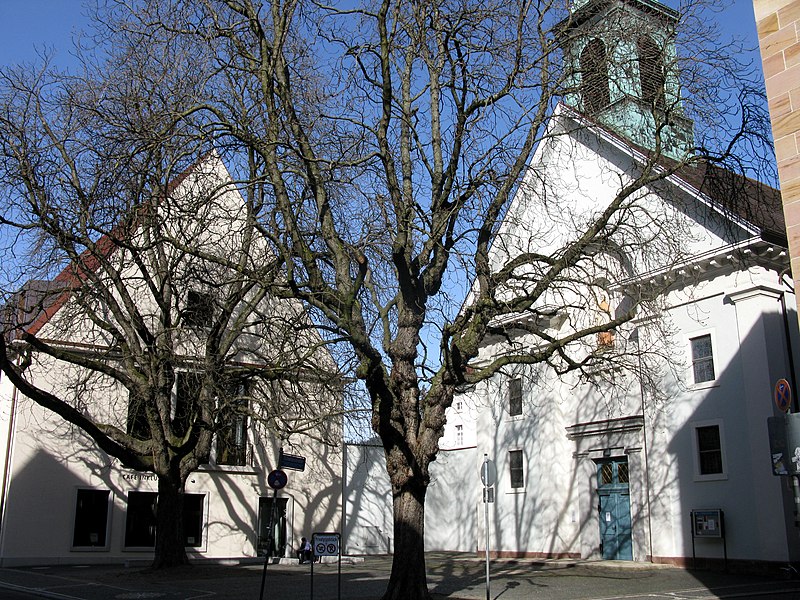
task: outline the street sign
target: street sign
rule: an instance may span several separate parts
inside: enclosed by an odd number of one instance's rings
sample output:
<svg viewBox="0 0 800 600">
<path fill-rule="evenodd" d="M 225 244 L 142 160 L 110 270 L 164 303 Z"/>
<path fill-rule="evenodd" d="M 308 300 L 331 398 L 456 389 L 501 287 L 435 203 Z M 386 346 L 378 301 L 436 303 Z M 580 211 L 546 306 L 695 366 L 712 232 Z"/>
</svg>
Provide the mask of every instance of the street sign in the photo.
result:
<svg viewBox="0 0 800 600">
<path fill-rule="evenodd" d="M 313 533 L 312 538 L 312 544 L 315 556 L 339 556 L 340 536 L 338 533 Z"/>
<path fill-rule="evenodd" d="M 270 472 L 268 476 L 268 484 L 272 489 L 277 490 L 282 489 L 286 485 L 288 481 L 288 477 L 284 471 L 278 469 Z"/>
<path fill-rule="evenodd" d="M 304 471 L 306 462 L 306 460 L 304 456 L 289 454 L 285 453 L 281 450 L 279 457 L 279 468 L 283 469 L 287 469 L 300 471 Z"/>
<path fill-rule="evenodd" d="M 481 481 L 485 487 L 490 487 L 496 483 L 497 471 L 494 462 L 485 455 L 484 461 L 481 466 L 480 475 Z"/>
<path fill-rule="evenodd" d="M 775 383 L 774 394 L 774 401 L 779 410 L 783 412 L 788 412 L 791 407 L 792 399 L 791 387 L 786 379 L 780 379 Z"/>
</svg>

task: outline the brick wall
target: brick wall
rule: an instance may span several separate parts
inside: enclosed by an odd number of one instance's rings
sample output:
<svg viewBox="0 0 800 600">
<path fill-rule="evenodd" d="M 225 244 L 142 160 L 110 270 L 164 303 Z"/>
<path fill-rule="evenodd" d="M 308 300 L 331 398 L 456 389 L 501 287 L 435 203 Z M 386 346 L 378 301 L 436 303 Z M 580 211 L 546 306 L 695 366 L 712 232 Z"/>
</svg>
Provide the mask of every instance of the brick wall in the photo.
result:
<svg viewBox="0 0 800 600">
<path fill-rule="evenodd" d="M 772 124 L 782 197 L 786 222 L 795 288 L 799 291 L 800 271 L 800 0 L 754 0 L 753 2 Z"/>
</svg>

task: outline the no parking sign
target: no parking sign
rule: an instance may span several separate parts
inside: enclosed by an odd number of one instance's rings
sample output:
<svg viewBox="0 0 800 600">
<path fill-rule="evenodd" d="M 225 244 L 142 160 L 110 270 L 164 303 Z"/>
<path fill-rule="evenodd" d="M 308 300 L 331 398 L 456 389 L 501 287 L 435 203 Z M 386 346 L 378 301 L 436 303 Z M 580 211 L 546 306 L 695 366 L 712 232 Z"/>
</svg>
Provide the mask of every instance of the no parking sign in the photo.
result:
<svg viewBox="0 0 800 600">
<path fill-rule="evenodd" d="M 312 545 L 315 556 L 339 556 L 340 538 L 339 533 L 314 533 L 312 536 Z"/>
<path fill-rule="evenodd" d="M 341 566 L 340 535 L 338 532 L 316 532 L 312 534 L 312 546 L 315 557 L 330 556 L 338 556 L 338 598 L 341 600 Z M 313 600 L 314 592 L 314 562 L 312 559 L 311 568 L 311 600 Z"/>
</svg>

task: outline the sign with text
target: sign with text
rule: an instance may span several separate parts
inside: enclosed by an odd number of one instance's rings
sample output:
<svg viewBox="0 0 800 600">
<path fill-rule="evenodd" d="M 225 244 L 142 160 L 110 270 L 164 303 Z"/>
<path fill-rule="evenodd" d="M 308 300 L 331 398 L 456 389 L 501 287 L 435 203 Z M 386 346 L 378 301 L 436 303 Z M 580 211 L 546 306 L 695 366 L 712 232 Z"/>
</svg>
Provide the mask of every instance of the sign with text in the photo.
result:
<svg viewBox="0 0 800 600">
<path fill-rule="evenodd" d="M 306 458 L 303 456 L 284 453 L 281 451 L 279 458 L 279 468 L 283 469 L 287 469 L 300 471 L 304 471 L 306 462 Z"/>
<path fill-rule="evenodd" d="M 694 538 L 720 538 L 724 537 L 723 514 L 720 509 L 710 509 L 706 510 L 692 510 L 692 533 Z"/>
<path fill-rule="evenodd" d="M 335 532 L 320 532 L 312 534 L 312 545 L 315 556 L 339 556 L 340 540 L 340 534 Z"/>
</svg>

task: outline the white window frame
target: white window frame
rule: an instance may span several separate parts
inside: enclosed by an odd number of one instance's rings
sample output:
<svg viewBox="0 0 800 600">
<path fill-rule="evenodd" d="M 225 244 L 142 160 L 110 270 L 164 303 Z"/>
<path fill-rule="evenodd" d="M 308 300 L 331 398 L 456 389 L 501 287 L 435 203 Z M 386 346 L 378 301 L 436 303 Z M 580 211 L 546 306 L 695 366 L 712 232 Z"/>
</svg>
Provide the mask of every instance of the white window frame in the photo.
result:
<svg viewBox="0 0 800 600">
<path fill-rule="evenodd" d="M 713 420 L 695 421 L 690 423 L 692 442 L 693 463 L 694 471 L 694 481 L 698 482 L 707 481 L 719 481 L 728 479 L 728 472 L 725 445 L 725 436 L 724 425 L 722 419 L 711 419 Z M 717 425 L 719 433 L 722 469 L 722 473 L 705 474 L 701 474 L 699 448 L 697 430 L 704 427 L 712 427 Z"/>
<path fill-rule="evenodd" d="M 689 389 L 704 389 L 719 386 L 720 363 L 718 355 L 718 346 L 714 328 L 705 329 L 694 331 L 686 335 L 685 342 L 687 365 L 686 376 Z M 714 379 L 708 381 L 697 383 L 694 382 L 694 362 L 692 352 L 692 340 L 705 336 L 709 336 L 711 341 L 712 357 L 714 368 Z"/>
</svg>

